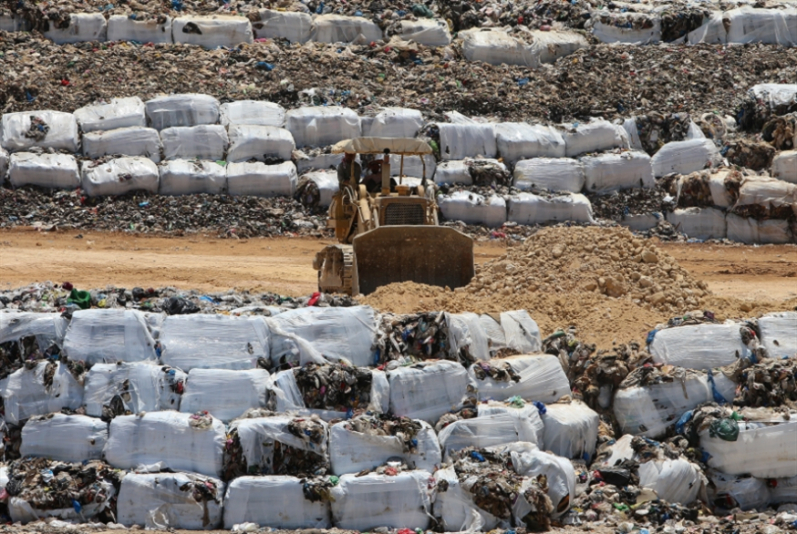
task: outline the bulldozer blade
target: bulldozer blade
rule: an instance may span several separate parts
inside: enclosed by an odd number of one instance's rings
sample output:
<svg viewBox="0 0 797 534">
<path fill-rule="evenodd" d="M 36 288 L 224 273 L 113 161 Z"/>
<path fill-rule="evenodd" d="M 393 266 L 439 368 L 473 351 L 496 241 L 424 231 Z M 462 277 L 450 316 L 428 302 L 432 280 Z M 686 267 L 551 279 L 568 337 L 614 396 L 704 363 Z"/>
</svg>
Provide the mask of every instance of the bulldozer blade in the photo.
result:
<svg viewBox="0 0 797 534">
<path fill-rule="evenodd" d="M 353 294 L 369 294 L 381 286 L 396 282 L 410 281 L 430 285 L 453 288 L 466 286 L 474 275 L 473 239 L 452 228 L 433 226 L 411 226 L 383 226 L 356 236 L 353 241 L 355 265 L 353 280 Z"/>
</svg>

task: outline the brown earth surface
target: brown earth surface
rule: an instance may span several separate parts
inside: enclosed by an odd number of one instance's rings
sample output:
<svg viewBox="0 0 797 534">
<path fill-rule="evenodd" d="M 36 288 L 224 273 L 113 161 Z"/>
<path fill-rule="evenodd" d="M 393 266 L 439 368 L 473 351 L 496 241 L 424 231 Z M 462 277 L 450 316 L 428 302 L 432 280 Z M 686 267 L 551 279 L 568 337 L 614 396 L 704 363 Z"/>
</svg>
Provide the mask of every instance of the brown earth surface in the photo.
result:
<svg viewBox="0 0 797 534">
<path fill-rule="evenodd" d="M 310 265 L 315 252 L 332 241 L 301 238 L 257 238 L 245 240 L 219 239 L 207 236 L 176 238 L 92 232 L 38 232 L 34 230 L 17 229 L 0 232 L 0 288 L 6 289 L 49 280 L 57 283 L 69 281 L 81 288 L 104 287 L 109 284 L 124 287 L 172 287 L 217 291 L 230 289 L 277 292 L 289 295 L 309 294 L 316 289 L 316 274 Z M 656 246 L 673 257 L 692 277 L 705 283 L 712 294 L 701 301 L 701 307 L 715 311 L 722 317 L 756 316 L 773 310 L 794 309 L 797 304 L 797 246 L 736 246 L 705 244 L 671 244 L 655 242 Z M 530 296 L 525 306 L 539 323 L 545 336 L 558 327 L 577 324 L 580 337 L 601 346 L 633 339 L 641 340 L 646 332 L 672 314 L 637 305 L 627 300 L 579 296 L 579 302 L 567 302 L 568 294 L 546 296 L 545 306 L 538 306 L 541 300 Z M 399 312 L 433 308 L 441 302 L 439 291 L 419 292 L 394 293 L 389 302 L 371 304 Z M 475 252 L 477 264 L 500 258 L 507 250 L 502 242 L 476 242 Z"/>
</svg>

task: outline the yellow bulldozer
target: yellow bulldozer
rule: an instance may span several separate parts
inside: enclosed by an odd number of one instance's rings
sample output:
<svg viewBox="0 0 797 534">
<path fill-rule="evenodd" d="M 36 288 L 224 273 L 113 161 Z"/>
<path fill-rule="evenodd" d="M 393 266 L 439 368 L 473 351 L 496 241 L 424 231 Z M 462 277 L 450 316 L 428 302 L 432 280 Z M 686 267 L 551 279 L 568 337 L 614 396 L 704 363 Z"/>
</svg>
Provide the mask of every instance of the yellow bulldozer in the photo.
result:
<svg viewBox="0 0 797 534">
<path fill-rule="evenodd" d="M 453 228 L 439 226 L 434 184 L 427 181 L 424 156 L 432 153 L 431 147 L 421 140 L 410 138 L 367 138 L 343 140 L 332 148 L 332 153 L 380 157 L 381 179 L 375 184 L 360 183 L 360 177 L 355 175 L 355 165 L 351 164 L 351 175 L 340 186 L 330 205 L 327 226 L 335 230 L 335 236 L 340 244 L 327 246 L 316 255 L 313 266 L 318 272 L 319 292 L 367 295 L 381 286 L 396 282 L 408 281 L 444 287 L 455 288 L 467 285 L 474 275 L 473 240 Z M 422 178 L 404 176 L 404 156 L 420 156 L 422 163 Z M 391 177 L 390 155 L 400 156 L 397 180 Z"/>
</svg>

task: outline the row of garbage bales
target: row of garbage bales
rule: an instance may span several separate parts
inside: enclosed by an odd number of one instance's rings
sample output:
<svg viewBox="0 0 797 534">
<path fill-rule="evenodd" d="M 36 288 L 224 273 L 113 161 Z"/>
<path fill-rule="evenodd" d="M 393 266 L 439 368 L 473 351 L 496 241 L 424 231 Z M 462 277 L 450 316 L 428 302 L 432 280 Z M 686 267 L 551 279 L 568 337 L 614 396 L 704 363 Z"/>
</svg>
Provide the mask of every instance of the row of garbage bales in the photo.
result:
<svg viewBox="0 0 797 534">
<path fill-rule="evenodd" d="M 614 525 L 628 520 L 658 525 L 726 511 L 778 509 L 773 521 L 786 527 L 797 519 L 797 458 L 794 404 L 797 399 L 797 312 L 782 312 L 740 322 L 718 323 L 710 312 L 694 312 L 657 326 L 648 336 L 646 349 L 634 343 L 599 351 L 566 329 L 544 338 L 525 310 L 486 315 L 437 312 L 409 315 L 377 314 L 373 309 L 317 296 L 281 303 L 268 296 L 179 294 L 172 290 L 114 289 L 86 292 L 49 285 L 27 288 L 3 296 L 5 311 L 0 313 L 0 354 L 4 363 L 0 391 L 4 406 L 5 503 L 12 520 L 26 522 L 47 517 L 195 530 L 252 523 L 277 528 L 338 528 L 366 531 L 378 527 L 457 531 L 516 527 L 545 531 L 553 523 L 574 525 L 603 519 Z M 41 301 L 40 312 L 22 311 Z"/>
</svg>

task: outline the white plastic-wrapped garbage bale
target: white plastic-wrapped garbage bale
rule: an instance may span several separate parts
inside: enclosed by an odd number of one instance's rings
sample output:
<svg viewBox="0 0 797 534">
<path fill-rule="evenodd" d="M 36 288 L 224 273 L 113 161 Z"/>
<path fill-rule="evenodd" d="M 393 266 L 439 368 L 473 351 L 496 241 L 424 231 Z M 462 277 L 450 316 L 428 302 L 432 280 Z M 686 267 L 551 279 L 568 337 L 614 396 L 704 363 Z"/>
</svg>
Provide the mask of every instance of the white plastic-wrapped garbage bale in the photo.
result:
<svg viewBox="0 0 797 534">
<path fill-rule="evenodd" d="M 434 477 L 437 483 L 437 490 L 433 504 L 433 515 L 439 519 L 442 528 L 447 532 L 478 532 L 489 531 L 498 525 L 501 520 L 476 505 L 473 500 L 473 495 L 470 490 L 465 488 L 461 482 L 453 466 L 448 466 L 435 472 Z"/>
<path fill-rule="evenodd" d="M 441 447 L 434 429 L 424 421 L 416 421 L 421 427 L 411 439 L 407 436 L 385 435 L 381 432 L 372 429 L 371 423 L 373 419 L 379 420 L 378 416 L 365 415 L 335 424 L 330 428 L 329 439 L 329 453 L 332 472 L 336 475 L 355 473 L 380 466 L 392 458 L 400 458 L 412 469 L 422 469 L 431 472 L 442 462 Z"/>
<path fill-rule="evenodd" d="M 312 18 L 308 13 L 280 11 L 268 9 L 262 9 L 257 12 L 258 20 L 253 20 L 252 23 L 253 32 L 256 39 L 266 38 L 269 39 L 284 39 L 294 43 L 298 43 L 302 44 L 306 42 L 310 39 L 312 24 Z"/>
<path fill-rule="evenodd" d="M 69 15 L 68 27 L 60 28 L 50 22 L 49 29 L 43 32 L 45 37 L 52 40 L 57 44 L 67 44 L 91 41 L 105 41 L 107 37 L 107 23 L 105 17 L 100 13 L 73 13 Z"/>
<path fill-rule="evenodd" d="M 270 333 L 270 352 L 272 365 L 278 365 L 283 358 L 287 362 L 303 364 L 311 362 L 322 363 L 329 361 L 347 361 L 352 365 L 364 367 L 375 364 L 372 348 L 375 344 L 378 331 L 375 311 L 370 306 L 354 306 L 350 307 L 310 307 L 294 309 L 266 319 Z"/>
<path fill-rule="evenodd" d="M 580 161 L 568 158 L 550 158 L 536 157 L 532 159 L 524 159 L 517 162 L 514 169 L 514 187 L 523 191 L 528 191 L 538 189 L 543 189 L 554 192 L 563 192 L 580 193 L 584 187 L 585 179 L 584 166 Z"/>
<path fill-rule="evenodd" d="M 388 107 L 381 109 L 374 117 L 361 117 L 363 137 L 396 138 L 414 138 L 423 125 L 423 118 L 420 111 L 414 109 L 395 107 Z"/>
<path fill-rule="evenodd" d="M 318 170 L 306 173 L 300 179 L 302 183 L 306 180 L 312 181 L 315 187 L 318 191 L 318 206 L 323 207 L 327 207 L 331 204 L 333 197 L 339 190 L 339 184 L 336 170 Z M 300 201 L 307 204 L 312 204 L 313 200 L 313 195 L 306 200 L 302 197 Z"/>
<path fill-rule="evenodd" d="M 94 364 L 84 378 L 84 402 L 86 414 L 93 417 L 101 417 L 115 403 L 121 402 L 122 409 L 133 414 L 145 412 L 165 410 L 179 410 L 181 398 L 187 374 L 180 370 L 158 365 L 150 362 L 141 362 L 109 364 Z"/>
<path fill-rule="evenodd" d="M 238 125 L 270 126 L 279 128 L 283 127 L 285 120 L 285 109 L 277 103 L 251 100 L 241 100 L 225 103 L 220 105 L 220 124 L 227 127 Z"/>
<path fill-rule="evenodd" d="M 94 159 L 109 155 L 123 154 L 129 156 L 140 156 L 147 157 L 155 163 L 161 162 L 161 143 L 158 131 L 152 128 L 136 127 L 130 127 L 104 131 L 95 131 L 83 134 L 82 143 L 83 154 L 88 157 Z"/>
<path fill-rule="evenodd" d="M 339 43 L 366 44 L 383 39 L 383 32 L 377 24 L 364 17 L 354 17 L 329 14 L 331 15 L 321 15 L 314 18 L 310 34 L 310 40 L 323 43 Z"/>
<path fill-rule="evenodd" d="M 519 441 L 532 443 L 542 446 L 544 433 L 542 420 L 537 407 L 532 404 L 528 403 L 521 407 L 516 408 L 498 403 L 477 404 L 477 417 L 459 420 L 449 424 L 440 430 L 438 437 L 444 458 L 448 459 L 451 452 L 469 447 L 484 448 L 511 443 Z"/>
<path fill-rule="evenodd" d="M 529 479 L 543 475 L 547 478 L 548 488 L 548 495 L 551 499 L 554 510 L 552 517 L 556 518 L 562 516 L 569 508 L 575 496 L 575 471 L 571 462 L 567 459 L 541 450 L 533 443 L 516 442 L 501 446 L 493 447 L 492 450 L 498 452 L 509 452 L 514 470 L 520 475 Z M 525 516 L 530 510 L 524 510 L 525 500 L 519 500 L 513 508 L 513 514 L 517 520 Z"/>
<path fill-rule="evenodd" d="M 331 529 L 329 502 L 323 501 L 312 502 L 305 497 L 303 480 L 295 477 L 266 475 L 264 476 L 247 476 L 236 478 L 228 484 L 224 508 L 224 528 L 228 530 L 239 524 L 254 523 L 261 526 L 279 529 Z"/>
<path fill-rule="evenodd" d="M 478 224 L 490 227 L 499 227 L 506 222 L 506 201 L 497 195 L 493 195 L 488 198 L 478 194 L 465 191 L 458 191 L 442 197 L 437 201 L 444 218 L 453 221 L 462 221 L 468 224 Z"/>
<path fill-rule="evenodd" d="M 690 238 L 703 239 L 722 239 L 726 237 L 727 233 L 726 219 L 725 215 L 721 210 L 713 208 L 703 208 L 691 207 L 693 208 L 678 209 L 666 214 L 666 219 L 675 227 L 676 231 L 684 233 Z"/>
<path fill-rule="evenodd" d="M 753 218 L 743 217 L 731 213 L 726 215 L 726 223 L 727 227 L 726 236 L 728 240 L 749 244 L 784 244 L 793 242 L 792 232 L 788 221 L 784 219 L 776 219 L 758 220 Z"/>
<path fill-rule="evenodd" d="M 172 32 L 174 43 L 199 45 L 206 48 L 227 47 L 232 48 L 243 43 L 253 43 L 253 33 L 251 24 L 247 17 L 221 15 L 203 16 L 192 15 L 174 18 Z"/>
<path fill-rule="evenodd" d="M 110 422 L 109 437 L 104 450 L 105 458 L 109 464 L 120 469 L 137 469 L 144 465 L 148 471 L 160 471 L 164 469 L 193 472 L 213 477 L 221 477 L 223 465 L 223 451 L 226 441 L 225 427 L 221 421 L 208 415 L 201 416 L 169 411 L 160 411 L 140 415 L 118 416 Z"/>
<path fill-rule="evenodd" d="M 22 151 L 37 146 L 43 148 L 52 148 L 56 150 L 64 150 L 74 153 L 78 151 L 80 144 L 80 140 L 78 132 L 78 124 L 73 114 L 49 110 L 8 113 L 2 114 L 2 138 L 0 144 L 10 152 Z"/>
<path fill-rule="evenodd" d="M 655 362 L 689 369 L 706 370 L 735 363 L 739 357 L 750 358 L 750 351 L 742 340 L 739 323 L 729 323 L 727 324 L 707 324 L 689 325 L 663 329 L 656 332 L 655 336 L 649 346 L 649 350 Z"/>
<path fill-rule="evenodd" d="M 544 433 L 544 450 L 552 452 L 558 456 L 571 459 L 583 459 L 588 462 L 593 459 L 598 435 L 599 418 L 598 414 L 581 401 L 573 401 L 546 405 L 542 415 L 542 420 L 545 428 Z"/>
<path fill-rule="evenodd" d="M 92 161 L 84 161 L 82 165 L 82 175 L 81 188 L 86 195 L 91 197 L 102 196 L 121 195 L 133 191 L 145 191 L 157 193 L 159 188 L 159 171 L 157 165 L 147 158 L 141 157 L 122 157 L 98 164 Z"/>
<path fill-rule="evenodd" d="M 295 165 L 290 160 L 276 165 L 270 165 L 260 162 L 251 162 L 231 163 L 227 165 L 227 181 L 228 193 L 233 196 L 246 195 L 269 197 L 280 196 L 292 197 L 296 192 L 298 181 Z"/>
<path fill-rule="evenodd" d="M 544 157 L 551 158 L 560 158 L 565 156 L 566 150 L 566 145 L 561 133 L 553 127 L 534 124 L 505 122 L 495 125 L 496 143 L 498 152 L 506 163 L 511 164 L 523 159 Z"/>
<path fill-rule="evenodd" d="M 752 43 L 775 44 L 786 46 L 795 46 L 797 42 L 797 9 L 758 9 L 751 6 L 745 6 L 740 8 L 731 10 L 724 13 L 723 18 L 729 20 L 729 26 L 727 30 L 727 42 L 734 44 L 747 44 Z"/>
<path fill-rule="evenodd" d="M 797 420 L 793 415 L 770 412 L 768 416 L 748 422 L 738 422 L 739 431 L 738 438 L 734 441 L 726 441 L 718 435 L 713 436 L 710 426 L 699 431 L 700 447 L 709 455 L 707 466 L 731 475 L 747 474 L 760 478 L 790 477 L 797 476 Z M 727 417 L 731 415 L 728 410 Z"/>
<path fill-rule="evenodd" d="M 775 110 L 782 107 L 788 107 L 797 103 L 797 84 L 787 84 L 765 83 L 763 84 L 757 84 L 748 90 L 747 95 L 748 97 L 763 103 L 770 109 Z"/>
<path fill-rule="evenodd" d="M 200 125 L 189 127 L 173 127 L 164 129 L 160 132 L 161 140 L 163 146 L 164 158 L 168 160 L 181 159 L 192 159 L 223 160 L 229 141 L 226 129 L 220 125 Z"/>
<path fill-rule="evenodd" d="M 150 529 L 168 529 L 207 530 L 220 528 L 223 518 L 223 506 L 224 484 L 218 479 L 190 473 L 128 473 L 122 479 L 117 501 L 117 522 L 128 527 L 136 525 Z"/>
<path fill-rule="evenodd" d="M 194 413 L 200 411 L 206 411 L 215 417 L 225 422 L 241 416 L 249 409 L 258 408 L 265 408 L 268 394 L 269 372 L 263 369 L 237 370 L 209 369 L 194 368 L 188 374 L 180 404 L 180 411 L 186 413 Z"/>
<path fill-rule="evenodd" d="M 668 143 L 658 150 L 651 160 L 654 176 L 658 178 L 671 173 L 687 174 L 717 165 L 721 162 L 721 157 L 717 148 L 713 141 L 708 139 L 692 139 L 683 141 L 676 141 Z"/>
<path fill-rule="evenodd" d="M 128 97 L 126 98 L 112 98 L 109 102 L 93 104 L 76 109 L 74 115 L 83 133 L 101 130 L 109 130 L 128 127 L 146 127 L 145 105 L 139 97 Z"/>
<path fill-rule="evenodd" d="M 765 480 L 747 476 L 740 476 L 728 475 L 712 469 L 708 473 L 709 480 L 708 493 L 710 501 L 715 509 L 727 511 L 738 508 L 744 511 L 753 510 L 765 510 L 770 502 L 770 491 Z"/>
<path fill-rule="evenodd" d="M 286 161 L 290 160 L 295 146 L 294 139 L 288 130 L 272 126 L 248 125 L 229 125 L 229 151 L 227 160 L 231 162 L 241 162 L 253 159 L 264 161 L 268 158 L 278 158 Z"/>
<path fill-rule="evenodd" d="M 221 194 L 226 186 L 226 168 L 214 161 L 202 161 L 182 160 L 178 159 L 165 162 L 160 167 L 160 183 L 159 194 L 176 196 L 202 193 L 213 194 Z"/>
<path fill-rule="evenodd" d="M 156 344 L 150 328 L 162 320 L 162 316 L 133 310 L 115 309 L 87 309 L 74 312 L 64 340 L 64 350 L 71 360 L 83 360 L 88 364 L 122 362 L 157 361 Z"/>
<path fill-rule="evenodd" d="M 774 505 L 786 503 L 793 503 L 797 502 L 797 476 L 793 477 L 781 478 L 775 480 L 776 484 L 773 488 L 769 489 L 769 503 Z"/>
<path fill-rule="evenodd" d="M 116 490 L 107 471 L 107 466 L 96 460 L 88 462 L 85 470 L 102 470 L 104 475 L 89 488 L 84 487 L 79 488 L 80 492 L 73 501 L 79 505 L 69 504 L 64 508 L 52 508 L 47 506 L 48 495 L 41 499 L 42 486 L 37 485 L 27 486 L 21 496 L 9 497 L 7 501 L 8 514 L 14 523 L 46 522 L 52 525 L 48 520 L 59 520 L 73 525 L 81 523 L 86 523 L 99 520 L 98 516 L 104 512 L 109 512 L 116 494 Z M 79 503 L 87 496 L 92 497 L 91 501 L 84 503 Z M 58 467 L 58 462 L 48 462 L 50 467 Z"/>
<path fill-rule="evenodd" d="M 494 65 L 506 64 L 511 65 L 522 65 L 533 68 L 537 67 L 542 63 L 550 63 L 561 57 L 571 54 L 578 49 L 589 45 L 584 37 L 574 32 L 564 31 L 547 32 L 539 31 L 509 32 L 505 29 L 483 28 L 462 31 L 457 35 L 463 39 L 463 53 L 468 61 L 481 61 Z"/>
<path fill-rule="evenodd" d="M 670 381 L 641 386 L 621 387 L 615 394 L 613 404 L 614 414 L 623 433 L 643 436 L 655 439 L 665 434 L 668 428 L 673 427 L 685 412 L 707 402 L 718 402 L 717 394 L 726 402 L 732 402 L 735 395 L 736 384 L 721 373 L 715 373 L 711 375 L 699 373 L 690 373 Z"/>
<path fill-rule="evenodd" d="M 797 185 L 769 177 L 761 176 L 751 176 L 743 179 L 739 192 L 739 196 L 735 208 L 750 206 L 759 206 L 768 211 L 785 208 L 797 216 Z"/>
<path fill-rule="evenodd" d="M 44 188 L 53 189 L 72 189 L 80 186 L 80 175 L 76 159 L 72 155 L 58 154 L 36 154 L 25 152 L 11 154 L 9 161 L 8 179 L 13 187 L 21 187 L 27 185 L 33 185 Z"/>
<path fill-rule="evenodd" d="M 0 146 L 0 178 L 1 176 L 4 180 L 8 169 L 9 157 L 7 151 Z"/>
<path fill-rule="evenodd" d="M 46 415 L 31 417 L 22 429 L 20 453 L 23 457 L 44 457 L 59 461 L 79 463 L 85 460 L 101 459 L 103 449 L 108 437 L 108 424 L 99 419 L 82 415 L 66 415 L 59 412 Z"/>
<path fill-rule="evenodd" d="M 579 223 L 593 223 L 592 208 L 588 198 L 581 194 L 573 194 L 557 196 L 542 196 L 529 193 L 520 193 L 510 198 L 508 212 L 508 221 L 529 225 L 568 221 Z"/>
<path fill-rule="evenodd" d="M 143 20 L 137 20 L 125 15 L 113 15 L 108 19 L 107 28 L 107 37 L 108 41 L 135 41 L 141 43 L 151 43 L 155 44 L 166 43 L 170 44 L 173 42 L 172 35 L 172 17 L 156 17 Z"/>
<path fill-rule="evenodd" d="M 471 121 L 467 123 L 438 123 L 440 138 L 440 154 L 442 160 L 461 160 L 467 157 L 482 156 L 488 158 L 496 158 L 497 150 L 494 125 Z"/>
<path fill-rule="evenodd" d="M 261 317 L 241 317 L 207 314 L 169 316 L 165 319 L 160 337 L 161 353 L 161 363 L 189 372 L 193 369 L 217 369 L 240 370 L 254 369 L 268 361 L 269 351 L 269 334 L 267 326 Z"/>
<path fill-rule="evenodd" d="M 298 171 L 300 175 L 311 170 L 330 170 L 336 173 L 337 166 L 340 164 L 343 158 L 343 154 L 321 154 L 314 156 L 308 156 L 301 151 L 297 151 L 294 156 Z M 360 163 L 359 156 L 356 156 L 354 160 Z"/>
<path fill-rule="evenodd" d="M 787 150 L 776 154 L 773 159 L 771 169 L 771 175 L 775 178 L 794 184 L 797 184 L 797 150 Z"/>
<path fill-rule="evenodd" d="M 9 312 L 0 314 L 0 344 L 11 342 L 20 342 L 23 338 L 35 337 L 39 350 L 43 352 L 54 346 L 60 348 L 63 344 L 64 337 L 68 324 L 67 320 L 57 313 Z"/>
<path fill-rule="evenodd" d="M 563 124 L 566 149 L 566 157 L 574 157 L 586 153 L 603 151 L 615 148 L 627 148 L 628 141 L 623 128 L 602 119 L 594 119 L 587 123 Z"/>
<path fill-rule="evenodd" d="M 478 324 L 486 343 L 486 353 L 483 358 L 479 351 L 475 351 L 473 346 L 469 347 L 469 352 L 474 359 L 485 360 L 492 358 L 494 354 L 505 349 L 509 349 L 517 353 L 526 354 L 541 351 L 541 338 L 538 325 L 529 315 L 526 310 L 515 310 L 493 314 L 483 314 L 478 317 Z M 455 345 L 461 345 L 459 332 L 454 330 L 452 337 Z M 450 322 L 455 321 L 458 316 L 468 318 L 470 314 L 449 315 Z M 468 320 L 468 327 L 472 332 L 474 328 L 473 322 Z"/>
<path fill-rule="evenodd" d="M 445 20 L 427 19 L 418 19 L 413 21 L 409 20 L 400 21 L 398 34 L 402 40 L 415 42 L 422 45 L 432 47 L 437 47 L 448 46 L 451 42 L 451 36 L 448 25 Z"/>
<path fill-rule="evenodd" d="M 636 188 L 654 189 L 656 185 L 651 166 L 651 158 L 645 152 L 631 151 L 606 154 L 582 157 L 580 162 L 584 165 L 585 187 L 588 192 L 606 194 L 620 190 Z"/>
<path fill-rule="evenodd" d="M 477 392 L 479 400 L 506 400 L 516 396 L 528 401 L 537 401 L 545 403 L 553 402 L 565 395 L 570 394 L 570 386 L 560 362 L 556 356 L 537 354 L 539 355 L 519 355 L 496 359 L 485 362 L 477 362 L 470 366 L 467 372 L 471 388 Z M 500 369 L 508 366 L 520 379 L 516 381 L 507 376 L 508 380 L 496 379 L 492 378 L 490 374 L 492 368 Z"/>
<path fill-rule="evenodd" d="M 767 350 L 769 357 L 774 358 L 787 358 L 797 356 L 797 312 L 781 312 L 765 315 L 758 320 L 758 324 L 761 335 L 761 342 Z M 2 337 L 0 337 L 0 342 L 2 342 Z"/>
<path fill-rule="evenodd" d="M 319 147 L 333 145 L 342 140 L 360 137 L 361 127 L 359 116 L 351 109 L 334 106 L 328 107 L 306 107 L 290 110 L 285 114 L 285 126 L 293 136 L 297 147 Z"/>
<path fill-rule="evenodd" d="M 2 14 L 0 17 L 0 31 L 10 32 L 25 31 L 30 31 L 30 24 L 22 17 L 11 14 Z"/>
<path fill-rule="evenodd" d="M 44 415 L 59 411 L 65 407 L 75 411 L 83 404 L 83 386 L 72 374 L 66 365 L 59 363 L 40 361 L 33 369 L 21 368 L 0 381 L 0 395 L 3 399 L 5 412 L 4 417 L 6 423 L 18 425 L 32 416 L 37 415 Z M 52 383 L 45 379 L 49 366 L 55 366 L 52 377 Z"/>
<path fill-rule="evenodd" d="M 407 367 L 401 367 L 388 371 L 388 379 L 390 386 L 390 410 L 393 415 L 425 420 L 430 423 L 434 423 L 446 412 L 461 407 L 467 395 L 468 373 L 458 362 L 441 360 L 423 362 Z"/>
<path fill-rule="evenodd" d="M 450 160 L 441 162 L 437 167 L 434 176 L 435 183 L 439 185 L 452 185 L 457 184 L 468 185 L 472 185 L 472 178 L 470 174 L 470 169 L 465 160 Z"/>
<path fill-rule="evenodd" d="M 212 96 L 201 94 L 190 94 L 186 93 L 157 97 L 145 103 L 148 122 L 154 129 L 161 130 L 171 127 L 192 126 L 217 123 L 219 118 L 219 101 Z"/>
<path fill-rule="evenodd" d="M 431 473 L 421 470 L 403 472 L 395 476 L 381 475 L 373 473 L 360 477 L 350 474 L 341 476 L 338 485 L 332 488 L 330 492 L 333 499 L 331 506 L 333 524 L 340 529 L 367 531 L 379 526 L 394 528 L 426 529 L 429 524 L 431 511 L 431 496 L 428 488 Z"/>
<path fill-rule="evenodd" d="M 617 43 L 641 45 L 658 43 L 661 39 L 661 16 L 650 13 L 613 13 L 598 11 L 591 16 L 593 21 L 591 29 L 593 35 L 600 41 L 604 43 Z"/>
</svg>

